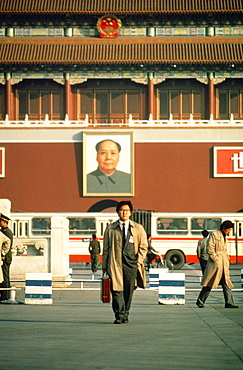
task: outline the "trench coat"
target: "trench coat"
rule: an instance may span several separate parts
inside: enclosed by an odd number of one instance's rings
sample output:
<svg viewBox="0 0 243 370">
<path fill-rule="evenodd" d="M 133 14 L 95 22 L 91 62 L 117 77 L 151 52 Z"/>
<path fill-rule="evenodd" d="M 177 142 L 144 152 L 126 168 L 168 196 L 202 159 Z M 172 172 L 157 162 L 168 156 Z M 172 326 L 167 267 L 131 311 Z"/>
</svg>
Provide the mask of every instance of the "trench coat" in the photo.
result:
<svg viewBox="0 0 243 370">
<path fill-rule="evenodd" d="M 202 280 L 201 285 L 205 287 L 209 287 L 215 290 L 218 286 L 222 277 L 224 276 L 226 285 L 231 289 L 233 285 L 230 279 L 229 272 L 229 258 L 227 250 L 227 242 L 220 230 L 213 232 L 210 236 L 208 241 L 207 250 L 209 257 L 205 271 Z"/>
<path fill-rule="evenodd" d="M 113 223 L 107 226 L 104 234 L 103 253 L 102 268 L 107 271 L 112 281 L 112 289 L 115 291 L 123 291 L 122 252 L 122 237 L 120 229 L 119 221 L 118 220 Z M 130 231 L 134 241 L 134 251 L 137 258 L 138 265 L 137 278 L 135 282 L 135 287 L 138 286 L 145 289 L 146 283 L 146 275 L 144 266 L 143 262 L 146 257 L 148 244 L 147 243 L 147 237 L 143 226 L 135 222 L 130 220 Z"/>
<path fill-rule="evenodd" d="M 1 258 L 2 256 L 6 257 L 5 256 L 10 249 L 11 242 L 10 239 L 1 232 L 0 233 L 0 254 Z M 0 282 L 4 281 L 3 280 L 3 275 L 2 268 L 0 268 Z M 1 266 L 2 264 L 2 258 L 1 260 Z"/>
</svg>

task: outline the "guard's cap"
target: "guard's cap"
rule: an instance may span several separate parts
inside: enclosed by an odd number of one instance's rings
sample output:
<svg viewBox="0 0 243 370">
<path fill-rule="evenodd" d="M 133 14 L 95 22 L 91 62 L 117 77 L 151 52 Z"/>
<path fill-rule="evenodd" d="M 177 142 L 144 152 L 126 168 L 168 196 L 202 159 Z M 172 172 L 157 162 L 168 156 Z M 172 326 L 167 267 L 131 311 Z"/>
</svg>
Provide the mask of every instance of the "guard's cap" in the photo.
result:
<svg viewBox="0 0 243 370">
<path fill-rule="evenodd" d="M 1 213 L 0 214 L 0 220 L 6 221 L 6 222 L 10 221 L 10 218 L 7 216 Z"/>
</svg>

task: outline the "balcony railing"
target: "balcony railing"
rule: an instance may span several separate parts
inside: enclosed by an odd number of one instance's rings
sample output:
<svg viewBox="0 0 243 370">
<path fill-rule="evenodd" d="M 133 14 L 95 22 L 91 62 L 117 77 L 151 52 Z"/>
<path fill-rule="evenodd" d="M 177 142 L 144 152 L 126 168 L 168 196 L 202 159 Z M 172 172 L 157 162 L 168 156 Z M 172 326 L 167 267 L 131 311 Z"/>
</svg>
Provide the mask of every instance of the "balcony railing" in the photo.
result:
<svg viewBox="0 0 243 370">
<path fill-rule="evenodd" d="M 78 127 L 76 126 L 83 127 L 88 127 L 88 115 L 86 115 L 85 120 L 69 120 L 68 115 L 66 115 L 64 120 L 50 120 L 48 115 L 45 116 L 45 119 L 41 120 L 36 120 L 30 119 L 26 114 L 24 120 L 9 120 L 8 115 L 6 115 L 5 120 L 1 120 L 0 123 L 0 128 L 3 127 L 12 128 L 16 128 L 45 127 L 43 128 L 52 127 Z"/>
<path fill-rule="evenodd" d="M 182 120 L 174 119 L 171 113 L 169 120 L 153 120 L 151 115 L 148 120 L 133 120 L 131 116 L 129 118 L 129 126 L 132 127 L 188 127 L 224 127 L 235 126 L 233 127 L 243 126 L 243 120 L 235 120 L 232 113 L 229 120 L 216 120 L 211 116 L 209 120 L 204 120 L 194 119 L 192 114 L 190 117 L 191 118 Z"/>
<path fill-rule="evenodd" d="M 28 115 L 26 115 L 24 120 L 9 120 L 8 115 L 6 115 L 5 120 L 0 120 L 0 128 L 31 128 L 35 127 L 46 128 L 60 128 L 64 127 L 69 128 L 75 128 L 79 127 L 86 128 L 90 128 L 106 126 L 121 127 L 151 128 L 174 127 L 174 128 L 179 127 L 243 127 L 243 120 L 235 120 L 232 113 L 230 119 L 220 120 L 216 120 L 212 117 L 208 120 L 204 120 L 194 119 L 192 114 L 190 117 L 191 118 L 182 120 L 174 119 L 171 114 L 169 120 L 153 120 L 151 114 L 148 120 L 134 120 L 131 114 L 127 123 L 104 123 L 94 122 L 96 123 L 89 122 L 89 117 L 90 116 L 86 115 L 84 120 L 69 120 L 68 116 L 66 115 L 64 120 L 50 120 L 47 114 L 44 120 L 35 120 L 29 119 Z"/>
</svg>

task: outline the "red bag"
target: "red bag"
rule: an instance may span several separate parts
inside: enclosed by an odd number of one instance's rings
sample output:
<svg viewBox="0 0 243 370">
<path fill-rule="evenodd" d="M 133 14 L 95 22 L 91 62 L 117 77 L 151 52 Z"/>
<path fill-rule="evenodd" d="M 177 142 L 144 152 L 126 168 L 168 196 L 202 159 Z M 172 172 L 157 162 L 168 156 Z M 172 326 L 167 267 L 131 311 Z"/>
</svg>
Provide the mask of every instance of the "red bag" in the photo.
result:
<svg viewBox="0 0 243 370">
<path fill-rule="evenodd" d="M 104 303 L 109 303 L 110 301 L 110 293 L 111 281 L 109 277 L 107 277 L 103 276 L 101 279 L 101 301 Z"/>
</svg>

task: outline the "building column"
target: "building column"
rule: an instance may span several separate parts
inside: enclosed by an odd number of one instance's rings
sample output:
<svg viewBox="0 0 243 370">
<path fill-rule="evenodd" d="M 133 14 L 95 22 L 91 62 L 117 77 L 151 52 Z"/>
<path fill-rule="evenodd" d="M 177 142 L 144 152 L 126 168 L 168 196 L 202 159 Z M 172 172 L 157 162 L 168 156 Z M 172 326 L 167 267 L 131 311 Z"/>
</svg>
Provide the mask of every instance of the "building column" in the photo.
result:
<svg viewBox="0 0 243 370">
<path fill-rule="evenodd" d="M 65 73 L 65 114 L 68 115 L 68 116 L 70 120 L 70 113 L 71 115 L 70 108 L 70 104 L 71 88 L 70 79 L 70 75 L 69 73 Z"/>
<path fill-rule="evenodd" d="M 154 85 L 153 77 L 153 73 L 149 73 L 148 84 L 149 103 L 149 116 L 153 119 L 155 119 L 155 114 L 154 110 L 155 102 Z"/>
<path fill-rule="evenodd" d="M 12 90 L 11 79 L 11 75 L 10 73 L 6 73 L 6 114 L 7 114 L 9 119 L 12 119 L 12 115 L 11 106 L 12 106 L 11 101 Z"/>
<path fill-rule="evenodd" d="M 209 75 L 209 118 L 213 117 L 212 118 L 214 119 L 215 113 L 215 97 L 214 84 L 214 80 L 213 73 L 210 72 Z"/>
</svg>

